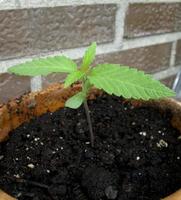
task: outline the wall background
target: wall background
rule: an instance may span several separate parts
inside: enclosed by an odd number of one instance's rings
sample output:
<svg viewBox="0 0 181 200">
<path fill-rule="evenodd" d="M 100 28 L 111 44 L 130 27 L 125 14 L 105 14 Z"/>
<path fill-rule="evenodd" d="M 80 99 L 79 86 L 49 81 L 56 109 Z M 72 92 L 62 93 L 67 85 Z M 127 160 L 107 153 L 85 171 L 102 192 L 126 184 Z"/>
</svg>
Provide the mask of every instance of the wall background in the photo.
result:
<svg viewBox="0 0 181 200">
<path fill-rule="evenodd" d="M 57 75 L 53 74 L 46 77 L 37 77 L 33 78 L 10 75 L 6 73 L 8 68 L 14 64 L 24 62 L 40 56 L 45 57 L 51 55 L 58 55 L 63 54 L 75 59 L 78 63 L 87 46 L 90 42 L 95 41 L 98 43 L 96 63 L 103 62 L 117 63 L 136 67 L 154 75 L 155 78 L 160 80 L 167 85 L 171 86 L 178 71 L 181 71 L 181 0 L 0 0 L 0 103 L 7 102 L 9 99 L 17 97 L 30 90 L 35 91 L 45 87 L 54 82 L 63 81 L 64 74 Z"/>
</svg>

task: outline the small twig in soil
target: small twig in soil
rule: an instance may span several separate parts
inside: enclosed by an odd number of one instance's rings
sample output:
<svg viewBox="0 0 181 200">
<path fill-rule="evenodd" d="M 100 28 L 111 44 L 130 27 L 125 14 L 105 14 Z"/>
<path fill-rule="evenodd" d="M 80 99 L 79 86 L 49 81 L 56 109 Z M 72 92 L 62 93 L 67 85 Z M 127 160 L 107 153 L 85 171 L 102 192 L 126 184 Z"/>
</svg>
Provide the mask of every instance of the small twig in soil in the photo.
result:
<svg viewBox="0 0 181 200">
<path fill-rule="evenodd" d="M 87 102 L 87 100 L 84 101 L 84 106 L 86 115 L 89 128 L 90 135 L 91 145 L 93 148 L 94 146 L 94 133 L 93 132 L 91 119 L 90 114 L 89 108 Z"/>
<path fill-rule="evenodd" d="M 49 189 L 49 186 L 48 185 L 33 181 L 31 181 L 23 179 L 18 179 L 16 180 L 17 182 L 26 183 L 30 185 L 42 188 L 47 189 Z"/>
<path fill-rule="evenodd" d="M 12 177 L 6 176 L 3 177 L 9 179 L 10 179 L 15 182 L 20 183 L 25 183 L 33 186 L 40 187 L 40 188 L 47 189 L 48 191 L 49 187 L 48 185 L 33 181 L 31 181 L 24 179 Z"/>
<path fill-rule="evenodd" d="M 33 181 L 31 181 L 24 179 L 6 176 L 3 176 L 3 178 L 11 179 L 13 181 L 19 183 L 23 183 L 38 187 L 43 188 L 41 189 L 46 189 L 50 198 L 53 200 L 55 200 L 55 199 L 52 195 L 50 191 L 50 187 L 48 185 Z M 31 193 L 24 193 L 25 196 L 30 196 L 33 194 Z"/>
</svg>

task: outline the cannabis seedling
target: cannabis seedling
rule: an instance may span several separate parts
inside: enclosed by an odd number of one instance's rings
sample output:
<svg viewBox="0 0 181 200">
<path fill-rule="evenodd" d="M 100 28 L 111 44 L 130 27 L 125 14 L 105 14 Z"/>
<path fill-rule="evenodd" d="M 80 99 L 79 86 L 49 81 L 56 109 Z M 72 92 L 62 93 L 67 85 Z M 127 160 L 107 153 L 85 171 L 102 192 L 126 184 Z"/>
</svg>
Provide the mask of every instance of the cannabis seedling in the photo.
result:
<svg viewBox="0 0 181 200">
<path fill-rule="evenodd" d="M 23 75 L 34 76 L 41 75 L 45 76 L 52 73 L 57 73 L 64 72 L 69 74 L 65 81 L 64 86 L 67 87 L 76 82 L 79 81 L 82 83 L 82 90 L 72 97 L 66 101 L 65 106 L 75 109 L 84 104 L 87 119 L 89 127 L 91 141 L 91 145 L 94 146 L 94 137 L 89 110 L 87 102 L 87 95 L 91 87 L 94 86 L 97 88 L 102 89 L 109 94 L 113 94 L 117 96 L 122 96 L 125 98 L 143 99 L 144 100 L 161 98 L 174 96 L 176 94 L 174 92 L 159 82 L 160 81 L 155 80 L 149 75 L 144 74 L 144 72 L 138 70 L 127 66 L 121 66 L 118 64 L 98 64 L 93 68 L 91 65 L 95 57 L 96 51 L 96 44 L 94 41 L 86 51 L 80 68 L 78 68 L 75 62 L 68 58 L 64 56 L 59 56 L 44 58 L 36 59 L 26 63 L 17 65 L 9 69 L 9 72 L 14 73 L 19 75 Z"/>
</svg>

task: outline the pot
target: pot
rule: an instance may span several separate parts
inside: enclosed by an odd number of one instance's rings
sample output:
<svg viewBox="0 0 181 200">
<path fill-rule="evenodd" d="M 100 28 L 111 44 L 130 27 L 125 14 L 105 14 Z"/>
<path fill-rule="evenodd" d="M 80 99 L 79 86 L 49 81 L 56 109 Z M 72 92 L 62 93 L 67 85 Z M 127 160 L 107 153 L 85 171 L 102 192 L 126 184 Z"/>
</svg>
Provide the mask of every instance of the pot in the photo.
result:
<svg viewBox="0 0 181 200">
<path fill-rule="evenodd" d="M 4 105 L 0 105 L 0 142 L 8 139 L 8 135 L 10 131 L 18 127 L 23 123 L 28 121 L 35 116 L 39 116 L 49 111 L 53 112 L 60 108 L 63 108 L 66 100 L 73 95 L 79 91 L 80 91 L 81 87 L 80 85 L 75 85 L 72 87 L 64 89 L 62 84 L 53 84 L 48 88 L 44 90 L 39 92 L 31 93 L 24 95 L 18 99 L 13 100 Z M 134 106 L 146 105 L 151 106 L 155 106 L 159 108 L 163 113 L 165 109 L 170 109 L 173 114 L 171 121 L 172 125 L 176 128 L 181 132 L 181 104 L 173 99 L 164 99 L 157 101 L 139 101 L 135 100 L 131 101 Z M 181 189 L 175 193 L 163 199 L 164 200 L 181 200 Z M 101 90 L 92 89 L 89 95 L 88 99 L 94 99 L 102 94 Z M 15 199 L 1 190 L 0 191 L 0 200 L 15 200 Z"/>
</svg>

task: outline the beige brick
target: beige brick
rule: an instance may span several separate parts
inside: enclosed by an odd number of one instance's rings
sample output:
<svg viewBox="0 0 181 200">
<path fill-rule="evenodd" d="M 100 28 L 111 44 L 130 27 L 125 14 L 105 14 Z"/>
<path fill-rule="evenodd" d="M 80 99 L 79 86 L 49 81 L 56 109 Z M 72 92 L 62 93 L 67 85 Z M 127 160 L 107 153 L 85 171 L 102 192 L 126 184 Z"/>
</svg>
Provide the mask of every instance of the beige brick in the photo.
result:
<svg viewBox="0 0 181 200">
<path fill-rule="evenodd" d="M 116 5 L 85 5 L 83 6 L 68 6 L 49 8 L 40 8 L 32 9 L 14 10 L 0 11 L 0 60 L 16 57 L 37 54 L 44 52 L 64 49 L 85 46 L 94 41 L 98 43 L 104 43 L 113 41 L 114 37 L 115 25 L 115 21 Z"/>
<path fill-rule="evenodd" d="M 4 74 L 0 74 L 0 103 L 6 103 L 8 100 L 13 99 L 20 96 L 25 93 L 30 91 L 30 78 L 28 77 L 24 77 L 13 75 L 11 75 L 6 73 Z"/>
<path fill-rule="evenodd" d="M 5 58 L 9 58 L 16 57 L 28 54 L 28 50 L 30 46 L 29 40 L 30 36 L 29 23 L 29 15 L 27 10 L 11 10 L 9 11 L 0 11 L 0 60 L 2 60 Z"/>
<path fill-rule="evenodd" d="M 149 3 L 145 4 L 141 3 L 137 3 L 133 4 L 130 4 L 126 17 L 125 24 L 125 28 L 124 37 L 129 38 L 144 36 L 163 33 L 173 32 L 177 31 L 181 31 L 181 3 Z"/>
<path fill-rule="evenodd" d="M 42 78 L 42 84 L 43 88 L 45 88 L 52 84 L 53 83 L 60 83 L 64 82 L 65 79 L 67 75 L 66 73 L 56 73 L 58 74 L 54 73 L 52 74 L 51 74 L 47 76 Z"/>
<path fill-rule="evenodd" d="M 167 44 L 162 44 L 145 47 L 140 48 L 136 48 L 124 51 L 117 52 L 108 54 L 104 54 L 99 56 L 97 56 L 96 63 L 112 63 L 125 65 L 138 68 L 138 69 L 151 73 L 160 71 L 167 68 L 169 65 L 170 58 L 171 52 L 171 43 L 165 43 Z"/>
</svg>

